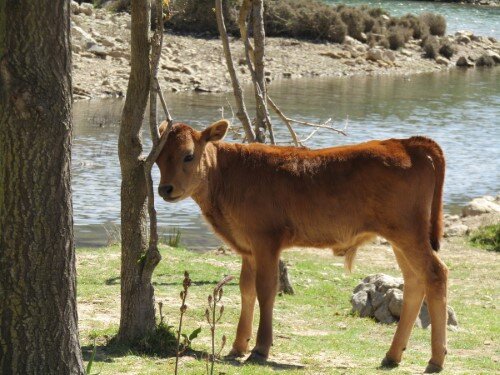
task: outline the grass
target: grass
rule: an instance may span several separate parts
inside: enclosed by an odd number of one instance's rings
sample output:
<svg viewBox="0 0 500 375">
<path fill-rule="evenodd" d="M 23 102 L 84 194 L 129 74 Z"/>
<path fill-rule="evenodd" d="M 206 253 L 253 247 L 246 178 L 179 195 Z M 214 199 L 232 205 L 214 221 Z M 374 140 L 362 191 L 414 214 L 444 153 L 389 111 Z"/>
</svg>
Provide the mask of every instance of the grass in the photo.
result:
<svg viewBox="0 0 500 375">
<path fill-rule="evenodd" d="M 353 274 L 346 274 L 343 269 L 342 259 L 332 257 L 329 251 L 291 250 L 283 254 L 289 264 L 296 295 L 277 297 L 275 308 L 275 340 L 269 364 L 265 366 L 243 365 L 233 362 L 216 363 L 216 373 L 235 374 L 337 374 L 389 374 L 378 369 L 379 364 L 390 344 L 395 327 L 377 324 L 373 320 L 351 316 L 349 299 L 353 289 L 365 275 L 380 272 L 395 275 L 400 275 L 390 248 L 380 245 L 361 250 Z M 498 372 L 500 325 L 498 314 L 500 264 L 497 253 L 471 248 L 464 238 L 444 243 L 441 255 L 450 268 L 450 302 L 458 316 L 460 328 L 457 332 L 449 332 L 449 353 L 444 374 L 485 374 Z M 90 358 L 95 337 L 98 345 L 93 367 L 103 374 L 173 374 L 175 358 L 163 358 L 138 354 L 126 349 L 112 352 L 104 350 L 103 344 L 117 332 L 119 321 L 119 289 L 120 261 L 119 246 L 77 250 L 78 290 L 80 333 L 86 361 Z M 212 292 L 215 285 L 225 275 L 239 276 L 240 258 L 236 255 L 213 252 L 197 253 L 180 248 L 161 247 L 163 259 L 153 275 L 157 302 L 162 301 L 165 324 L 177 326 L 179 311 L 179 293 L 182 289 L 183 271 L 188 270 L 192 281 L 183 331 L 190 332 L 199 327 L 203 329 L 193 344 L 194 353 L 200 353 L 210 349 L 210 331 L 204 316 L 207 295 Z M 401 366 L 390 374 L 421 373 L 430 355 L 430 330 L 415 328 Z M 227 353 L 234 338 L 239 311 L 240 296 L 237 279 L 224 287 L 224 315 L 218 326 L 216 341 L 221 342 L 222 334 L 227 336 L 228 344 L 223 354 Z M 180 361 L 180 374 L 205 374 L 205 362 L 197 356 L 183 356 Z"/>
<path fill-rule="evenodd" d="M 470 242 L 473 246 L 496 252 L 500 252 L 500 223 L 495 225 L 485 226 L 478 229 L 478 230 L 471 234 L 470 238 Z"/>
</svg>

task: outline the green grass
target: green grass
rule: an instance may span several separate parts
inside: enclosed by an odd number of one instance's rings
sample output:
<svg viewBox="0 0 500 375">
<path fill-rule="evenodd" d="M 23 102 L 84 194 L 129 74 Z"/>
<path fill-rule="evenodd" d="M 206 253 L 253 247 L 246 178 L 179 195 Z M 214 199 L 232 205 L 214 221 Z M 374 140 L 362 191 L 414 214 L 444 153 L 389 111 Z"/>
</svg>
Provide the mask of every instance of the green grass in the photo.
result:
<svg viewBox="0 0 500 375">
<path fill-rule="evenodd" d="M 341 259 L 331 257 L 328 252 L 296 251 L 284 252 L 284 258 L 288 262 L 296 295 L 276 297 L 274 324 L 275 343 L 271 351 L 270 364 L 264 366 L 229 363 L 217 363 L 215 373 L 236 374 L 363 374 L 390 373 L 377 368 L 390 344 L 395 327 L 377 324 L 372 320 L 351 316 L 349 299 L 353 289 L 365 275 L 379 272 L 400 275 L 389 249 L 379 246 L 361 252 L 352 275 L 344 273 Z M 462 241 L 444 245 L 442 256 L 450 268 L 450 302 L 458 316 L 460 328 L 457 332 L 449 331 L 449 350 L 445 373 L 454 374 L 486 374 L 498 372 L 500 325 L 498 314 L 499 266 L 497 253 L 470 248 Z M 103 348 L 103 344 L 117 332 L 119 320 L 119 264 L 119 248 L 115 246 L 101 249 L 78 249 L 78 296 L 81 339 L 87 361 L 91 355 L 93 338 L 97 339 L 98 349 L 92 370 L 104 374 L 173 374 L 175 358 L 163 358 L 136 354 L 126 349 L 110 351 Z M 204 317 L 207 297 L 221 278 L 230 273 L 237 278 L 224 288 L 224 314 L 216 334 L 218 344 L 225 333 L 229 341 L 222 354 L 227 353 L 234 338 L 239 312 L 239 291 L 237 279 L 241 262 L 237 255 L 212 252 L 197 253 L 180 248 L 161 247 L 163 259 L 154 275 L 156 300 L 163 302 L 163 313 L 167 324 L 177 327 L 184 269 L 188 271 L 192 280 L 183 330 L 188 333 L 199 327 L 203 329 L 192 345 L 197 354 L 210 349 L 210 331 Z M 415 328 L 401 366 L 389 374 L 421 373 L 430 356 L 430 330 Z M 193 356 L 184 356 L 180 362 L 180 374 L 205 374 L 205 362 Z M 254 320 L 258 323 L 258 311 Z"/>
<path fill-rule="evenodd" d="M 476 231 L 471 234 L 470 238 L 470 242 L 473 246 L 496 252 L 500 252 L 500 224 L 494 224 L 496 225 L 485 226 L 480 228 Z"/>
</svg>

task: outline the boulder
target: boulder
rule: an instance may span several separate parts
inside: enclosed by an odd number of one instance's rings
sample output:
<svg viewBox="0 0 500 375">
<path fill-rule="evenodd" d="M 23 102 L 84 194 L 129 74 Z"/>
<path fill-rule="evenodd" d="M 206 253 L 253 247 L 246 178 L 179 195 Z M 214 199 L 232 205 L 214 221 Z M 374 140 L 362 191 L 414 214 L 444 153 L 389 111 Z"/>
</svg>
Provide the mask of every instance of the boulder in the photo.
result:
<svg viewBox="0 0 500 375">
<path fill-rule="evenodd" d="M 450 62 L 451 61 L 446 58 L 442 56 L 438 56 L 435 61 L 436 61 L 437 64 L 441 65 L 445 65 L 445 66 L 449 65 Z"/>
<path fill-rule="evenodd" d="M 497 53 L 491 50 L 487 50 L 486 53 L 486 55 L 490 56 L 495 62 L 496 64 L 500 64 L 500 55 Z"/>
<path fill-rule="evenodd" d="M 470 216 L 474 216 L 489 213 L 500 213 L 500 195 L 495 197 L 491 196 L 486 196 L 478 198 L 473 199 L 467 206 L 463 208 L 462 213 L 464 217 Z"/>
<path fill-rule="evenodd" d="M 404 286 L 402 278 L 398 278 L 383 274 L 374 274 L 366 277 L 356 287 L 351 298 L 352 312 L 358 314 L 362 317 L 371 317 L 384 324 L 391 324 L 398 321 L 401 315 L 403 303 L 403 288 Z M 430 319 L 426 304 L 424 303 L 415 324 L 426 329 L 430 324 Z M 453 309 L 448 306 L 448 327 L 455 329 L 458 325 L 456 315 Z"/>
<path fill-rule="evenodd" d="M 75 14 L 79 14 L 80 12 L 80 8 L 79 4 L 75 1 L 71 1 L 70 5 L 71 13 Z"/>
<path fill-rule="evenodd" d="M 461 67 L 473 67 L 474 65 L 474 63 L 470 61 L 467 57 L 463 56 L 460 56 L 457 61 L 456 64 L 456 66 Z"/>
<path fill-rule="evenodd" d="M 82 3 L 80 6 L 80 12 L 88 16 L 91 16 L 93 13 L 93 5 L 89 3 Z"/>
<path fill-rule="evenodd" d="M 106 58 L 108 54 L 105 48 L 99 45 L 95 44 L 88 48 L 88 52 L 92 53 L 93 54 L 98 57 L 105 59 Z"/>
<path fill-rule="evenodd" d="M 367 52 L 366 59 L 372 61 L 376 61 L 383 60 L 384 58 L 383 52 L 381 49 L 377 48 L 370 48 Z"/>
</svg>

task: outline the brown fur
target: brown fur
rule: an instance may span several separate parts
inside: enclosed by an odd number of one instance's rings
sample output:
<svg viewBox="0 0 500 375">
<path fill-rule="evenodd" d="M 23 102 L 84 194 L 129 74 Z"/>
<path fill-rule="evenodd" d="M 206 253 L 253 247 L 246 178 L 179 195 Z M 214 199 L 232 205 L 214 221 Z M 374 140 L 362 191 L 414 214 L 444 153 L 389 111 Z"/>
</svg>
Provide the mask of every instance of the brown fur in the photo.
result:
<svg viewBox="0 0 500 375">
<path fill-rule="evenodd" d="M 218 141 L 224 136 L 229 124 L 223 119 L 200 133 L 182 123 L 174 126 L 157 161 L 161 172 L 160 190 L 169 185 L 172 189 L 170 194 L 160 191 L 167 202 L 191 197 L 198 203 L 205 217 L 219 236 L 244 257 L 240 285 L 242 296 L 242 311 L 232 354 L 241 355 L 246 351 L 250 337 L 254 303 L 257 296 L 261 312 L 257 340 L 252 359 L 259 355 L 267 358 L 272 340 L 272 311 L 277 284 L 277 269 L 280 251 L 293 246 L 329 248 L 337 255 L 346 256 L 346 266 L 350 269 L 358 246 L 378 235 L 387 238 L 393 245 L 407 285 L 415 285 L 411 292 L 416 298 L 412 304 L 406 288 L 402 320 L 387 356 L 391 361 L 399 362 L 415 319 L 413 315 L 427 294 L 433 323 L 432 364 L 443 366 L 445 349 L 446 301 L 446 267 L 436 255 L 442 231 L 442 194 L 444 175 L 444 158 L 440 147 L 432 140 L 422 137 L 368 142 L 356 145 L 314 150 L 253 144 L 235 144 Z M 182 161 L 187 153 L 193 153 L 193 162 Z"/>
</svg>

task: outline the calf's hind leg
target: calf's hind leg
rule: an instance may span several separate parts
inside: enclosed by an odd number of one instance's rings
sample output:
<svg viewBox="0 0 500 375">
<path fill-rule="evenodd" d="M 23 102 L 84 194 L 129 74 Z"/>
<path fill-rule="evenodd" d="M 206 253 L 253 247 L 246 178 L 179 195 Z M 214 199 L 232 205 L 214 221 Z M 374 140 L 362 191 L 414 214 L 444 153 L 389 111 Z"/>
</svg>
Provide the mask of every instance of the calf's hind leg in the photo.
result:
<svg viewBox="0 0 500 375">
<path fill-rule="evenodd" d="M 418 313 L 419 313 L 425 292 L 424 280 L 413 271 L 405 258 L 403 253 L 398 248 L 394 247 L 394 251 L 398 263 L 404 278 L 404 294 L 402 310 L 399 322 L 390 348 L 382 362 L 382 367 L 393 367 L 400 363 L 403 351 L 405 350 Z"/>
<path fill-rule="evenodd" d="M 248 345 L 251 337 L 255 302 L 256 298 L 255 281 L 255 266 L 252 258 L 247 256 L 243 256 L 239 283 L 241 295 L 241 309 L 239 321 L 237 329 L 236 337 L 229 355 L 233 357 L 242 357 L 248 350 Z"/>
<path fill-rule="evenodd" d="M 425 290 L 425 294 L 427 298 L 427 303 L 431 320 L 431 338 L 432 356 L 426 369 L 426 373 L 440 372 L 443 367 L 445 356 L 447 351 L 446 346 L 447 303 L 447 279 L 448 271 L 446 266 L 439 258 L 436 252 L 431 247 L 427 239 L 414 246 L 398 246 L 402 251 L 404 258 L 411 269 L 418 279 L 422 280 Z"/>
</svg>

